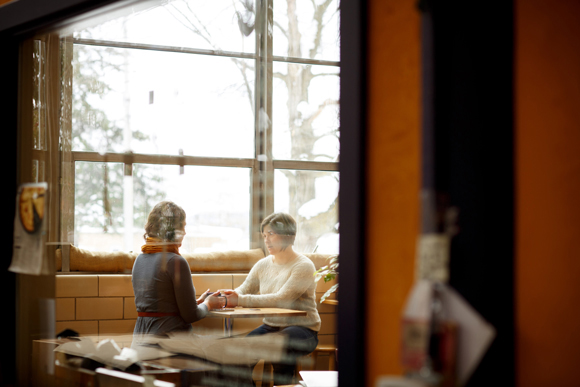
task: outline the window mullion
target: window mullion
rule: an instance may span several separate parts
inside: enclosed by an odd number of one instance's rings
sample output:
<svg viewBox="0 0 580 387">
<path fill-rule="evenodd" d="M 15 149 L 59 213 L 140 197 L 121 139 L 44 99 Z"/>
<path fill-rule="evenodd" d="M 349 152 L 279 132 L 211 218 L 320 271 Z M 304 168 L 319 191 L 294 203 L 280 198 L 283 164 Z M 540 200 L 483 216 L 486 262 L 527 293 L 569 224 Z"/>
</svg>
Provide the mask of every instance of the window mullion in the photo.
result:
<svg viewBox="0 0 580 387">
<path fill-rule="evenodd" d="M 274 180 L 272 153 L 272 82 L 273 78 L 272 65 L 272 34 L 267 32 L 273 30 L 273 0 L 261 0 L 256 2 L 257 27 L 256 34 L 255 113 L 255 147 L 257 163 L 257 168 L 253 169 L 252 189 L 251 244 L 253 249 L 261 246 L 261 240 L 259 230 L 259 226 L 262 220 L 274 210 L 273 194 L 274 186 Z"/>
<path fill-rule="evenodd" d="M 61 219 L 60 232 L 60 240 L 73 243 L 74 241 L 74 218 L 75 212 L 74 208 L 75 169 L 72 150 L 72 112 L 73 90 L 72 86 L 73 78 L 73 70 L 72 66 L 74 45 L 73 46 L 72 36 L 66 36 L 61 39 L 62 60 L 61 79 L 61 110 L 60 125 L 61 173 L 60 178 L 61 192 L 60 215 Z"/>
</svg>

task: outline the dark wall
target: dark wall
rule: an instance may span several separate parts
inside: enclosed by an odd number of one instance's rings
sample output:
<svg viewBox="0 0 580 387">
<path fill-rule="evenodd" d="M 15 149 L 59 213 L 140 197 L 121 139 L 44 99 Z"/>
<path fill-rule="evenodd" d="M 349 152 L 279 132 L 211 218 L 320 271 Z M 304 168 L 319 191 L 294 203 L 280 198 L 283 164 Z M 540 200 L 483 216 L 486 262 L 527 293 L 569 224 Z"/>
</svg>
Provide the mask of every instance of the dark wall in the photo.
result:
<svg viewBox="0 0 580 387">
<path fill-rule="evenodd" d="M 3 51 L 3 57 L 0 61 L 0 74 L 2 74 L 2 87 L 0 87 L 0 115 L 2 119 L 2 139 L 4 151 L 0 153 L 0 165 L 2 165 L 3 177 L 2 182 L 4 193 L 4 214 L 1 218 L 1 228 L 6 239 L 5 245 L 7 248 L 4 254 L 3 264 L 0 268 L 0 282 L 4 299 L 3 340 L 2 360 L 0 362 L 0 385 L 15 385 L 15 376 L 16 330 L 16 275 L 7 270 L 11 262 L 12 252 L 12 240 L 15 209 L 16 181 L 16 142 L 17 112 L 16 99 L 17 94 L 18 44 L 14 39 L 0 38 L 0 45 Z"/>
<path fill-rule="evenodd" d="M 452 241 L 450 264 L 450 285 L 460 292 L 473 307 L 497 329 L 497 336 L 471 380 L 468 386 L 487 386 L 496 384 L 501 374 L 502 385 L 514 385 L 514 241 L 513 70 L 513 1 L 470 2 L 450 1 L 431 1 L 433 64 L 433 110 L 434 182 L 436 189 L 447 201 L 445 205 L 459 208 L 458 232 Z"/>
<path fill-rule="evenodd" d="M 341 139 L 339 203 L 341 203 L 339 213 L 340 235 L 340 272 L 349 274 L 340 278 L 338 318 L 338 345 L 340 349 L 339 378 L 340 385 L 351 386 L 364 383 L 365 374 L 364 369 L 365 350 L 364 345 L 364 265 L 362 252 L 364 251 L 365 171 L 364 158 L 365 134 L 366 56 L 366 34 L 364 20 L 366 16 L 366 0 L 341 0 L 341 42 L 340 117 Z"/>
</svg>

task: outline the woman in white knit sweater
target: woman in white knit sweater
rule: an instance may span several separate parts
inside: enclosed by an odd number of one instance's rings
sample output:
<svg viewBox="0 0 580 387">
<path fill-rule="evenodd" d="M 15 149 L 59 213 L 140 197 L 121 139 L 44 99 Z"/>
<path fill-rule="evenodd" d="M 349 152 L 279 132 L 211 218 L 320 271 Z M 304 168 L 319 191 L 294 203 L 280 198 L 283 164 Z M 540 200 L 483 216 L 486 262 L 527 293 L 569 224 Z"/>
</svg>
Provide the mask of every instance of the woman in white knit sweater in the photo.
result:
<svg viewBox="0 0 580 387">
<path fill-rule="evenodd" d="M 268 317 L 263 319 L 263 324 L 247 336 L 253 336 L 267 334 L 281 334 L 287 336 L 288 344 L 284 363 L 274 364 L 274 385 L 292 384 L 297 357 L 312 353 L 318 344 L 318 332 L 320 328 L 320 319 L 316 306 L 314 273 L 316 269 L 311 260 L 303 255 L 294 251 L 292 246 L 296 236 L 296 221 L 287 213 L 274 213 L 263 220 L 261 227 L 261 232 L 269 255 L 255 264 L 243 284 L 234 290 L 220 290 L 227 296 L 227 306 L 260 307 L 278 307 L 306 311 L 308 315 L 301 317 Z"/>
</svg>

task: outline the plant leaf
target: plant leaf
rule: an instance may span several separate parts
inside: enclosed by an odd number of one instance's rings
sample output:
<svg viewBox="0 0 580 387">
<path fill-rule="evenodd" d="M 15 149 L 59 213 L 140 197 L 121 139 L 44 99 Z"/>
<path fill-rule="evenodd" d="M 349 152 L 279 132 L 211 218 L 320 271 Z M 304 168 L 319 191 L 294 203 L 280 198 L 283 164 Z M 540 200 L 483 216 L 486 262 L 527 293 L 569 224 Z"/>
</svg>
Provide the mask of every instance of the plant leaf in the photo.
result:
<svg viewBox="0 0 580 387">
<path fill-rule="evenodd" d="M 320 302 L 322 302 L 339 288 L 338 287 L 339 284 L 334 284 L 330 289 L 326 291 L 322 297 L 321 296 Z"/>
</svg>

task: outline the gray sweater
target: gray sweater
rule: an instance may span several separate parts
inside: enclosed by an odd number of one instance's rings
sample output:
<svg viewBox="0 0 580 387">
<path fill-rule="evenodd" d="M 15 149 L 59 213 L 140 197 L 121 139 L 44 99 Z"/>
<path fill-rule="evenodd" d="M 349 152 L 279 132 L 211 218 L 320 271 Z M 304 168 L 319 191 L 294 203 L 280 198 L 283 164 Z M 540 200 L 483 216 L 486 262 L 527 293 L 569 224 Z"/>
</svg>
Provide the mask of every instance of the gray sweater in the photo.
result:
<svg viewBox="0 0 580 387">
<path fill-rule="evenodd" d="M 177 331 L 192 331 L 191 323 L 206 317 L 208 310 L 205 304 L 197 305 L 195 289 L 193 285 L 190 268 L 187 262 L 182 256 L 172 253 L 156 253 L 154 254 L 141 254 L 136 258 L 132 271 L 132 282 L 135 295 L 135 304 L 138 312 L 149 312 L 178 313 L 178 316 L 149 317 L 138 317 L 133 334 L 161 334 Z"/>
<path fill-rule="evenodd" d="M 292 261 L 283 265 L 273 263 L 273 256 L 268 256 L 255 263 L 243 284 L 234 290 L 239 294 L 238 305 L 246 307 L 274 307 L 307 311 L 307 316 L 301 317 L 269 317 L 262 319 L 265 324 L 275 327 L 302 326 L 319 332 L 321 324 L 319 315 L 316 306 L 316 284 L 314 280 L 315 267 L 311 260 L 304 255 L 300 255 Z"/>
</svg>

